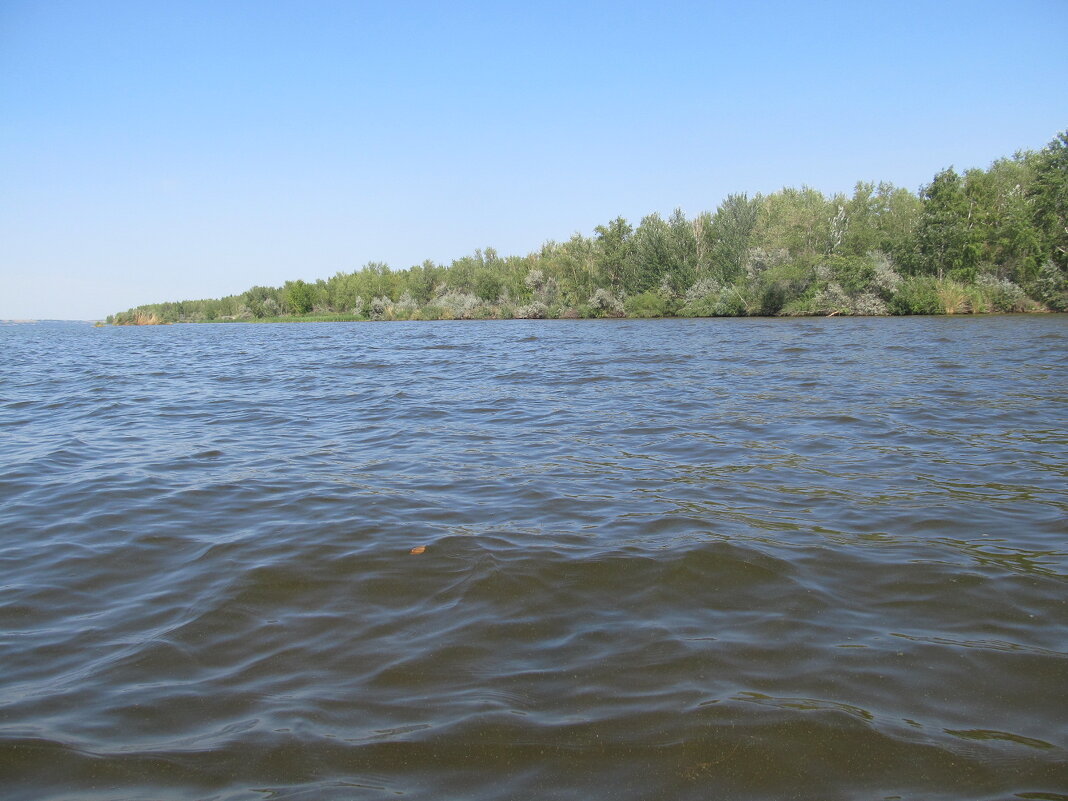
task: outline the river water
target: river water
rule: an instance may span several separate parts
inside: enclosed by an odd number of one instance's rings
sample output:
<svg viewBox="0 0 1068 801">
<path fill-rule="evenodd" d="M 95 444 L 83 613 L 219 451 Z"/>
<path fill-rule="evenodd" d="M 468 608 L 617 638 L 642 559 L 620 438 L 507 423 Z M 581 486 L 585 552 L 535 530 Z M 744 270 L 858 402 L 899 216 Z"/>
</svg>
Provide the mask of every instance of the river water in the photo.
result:
<svg viewBox="0 0 1068 801">
<path fill-rule="evenodd" d="M 223 325 L 117 328 L 43 324 L 0 327 L 0 793 L 6 799 L 853 799 L 1068 799 L 1068 316 L 1018 317 Z"/>
</svg>

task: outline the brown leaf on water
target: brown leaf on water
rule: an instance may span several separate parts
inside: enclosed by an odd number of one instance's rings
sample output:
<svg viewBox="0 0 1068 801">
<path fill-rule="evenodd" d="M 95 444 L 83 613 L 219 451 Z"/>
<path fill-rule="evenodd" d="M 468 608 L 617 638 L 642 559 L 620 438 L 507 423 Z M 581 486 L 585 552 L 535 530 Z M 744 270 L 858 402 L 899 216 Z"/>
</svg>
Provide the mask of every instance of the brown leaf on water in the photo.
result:
<svg viewBox="0 0 1068 801">
<path fill-rule="evenodd" d="M 416 555 L 424 553 L 426 550 L 426 546 L 417 546 L 410 549 L 410 554 Z"/>
</svg>

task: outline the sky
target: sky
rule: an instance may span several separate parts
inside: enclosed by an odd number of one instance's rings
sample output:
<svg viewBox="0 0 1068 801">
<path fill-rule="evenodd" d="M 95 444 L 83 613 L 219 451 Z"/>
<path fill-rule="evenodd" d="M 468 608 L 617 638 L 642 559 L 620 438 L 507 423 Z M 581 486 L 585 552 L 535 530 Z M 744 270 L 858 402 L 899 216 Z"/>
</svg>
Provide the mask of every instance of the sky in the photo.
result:
<svg viewBox="0 0 1068 801">
<path fill-rule="evenodd" d="M 1068 0 L 871 2 L 492 2 L 195 0 L 172 3 L 113 0 L 0 0 L 0 319 L 95 319 L 145 303 L 229 295 L 255 286 L 324 278 L 377 260 L 400 270 L 428 259 L 446 264 L 481 247 L 521 255 L 623 215 L 635 225 L 646 214 L 714 210 L 727 194 L 807 185 L 827 193 L 850 192 L 857 180 L 886 181 L 916 191 L 944 167 L 982 167 L 1022 149 L 1040 149 L 1068 125 Z"/>
</svg>

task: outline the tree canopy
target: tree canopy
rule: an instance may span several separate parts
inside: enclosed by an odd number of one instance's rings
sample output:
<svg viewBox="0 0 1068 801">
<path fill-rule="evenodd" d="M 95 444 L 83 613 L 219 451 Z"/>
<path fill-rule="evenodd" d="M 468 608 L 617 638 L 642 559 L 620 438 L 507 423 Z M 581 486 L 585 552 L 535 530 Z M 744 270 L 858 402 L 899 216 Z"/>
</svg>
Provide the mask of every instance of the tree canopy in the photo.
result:
<svg viewBox="0 0 1068 801">
<path fill-rule="evenodd" d="M 988 169 L 942 170 L 916 193 L 887 183 L 857 182 L 852 195 L 827 196 L 812 187 L 786 188 L 768 195 L 729 194 L 715 210 L 689 218 L 678 208 L 666 219 L 653 212 L 635 227 L 621 216 L 595 228 L 592 237 L 577 233 L 565 242 L 547 241 L 536 253 L 501 257 L 493 248 L 479 249 L 444 266 L 429 261 L 398 271 L 378 261 L 313 282 L 290 280 L 281 287 L 257 286 L 225 298 L 148 304 L 108 317 L 114 323 L 316 319 L 353 320 L 428 319 L 953 313 L 1068 310 L 1068 134 L 1065 130 L 1039 152 L 1023 152 L 995 161 Z"/>
</svg>

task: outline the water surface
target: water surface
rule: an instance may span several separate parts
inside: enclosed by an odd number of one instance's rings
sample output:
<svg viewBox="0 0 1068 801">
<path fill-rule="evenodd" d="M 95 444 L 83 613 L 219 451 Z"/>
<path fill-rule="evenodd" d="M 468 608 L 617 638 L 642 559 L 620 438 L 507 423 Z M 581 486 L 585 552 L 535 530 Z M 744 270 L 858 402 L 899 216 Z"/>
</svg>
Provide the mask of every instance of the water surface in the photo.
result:
<svg viewBox="0 0 1068 801">
<path fill-rule="evenodd" d="M 229 325 L 113 328 L 49 325 L 0 327 L 0 781 L 5 799 L 1019 799 L 1068 799 L 1068 491 L 1068 320 L 1063 316 L 946 318 Z"/>
</svg>

